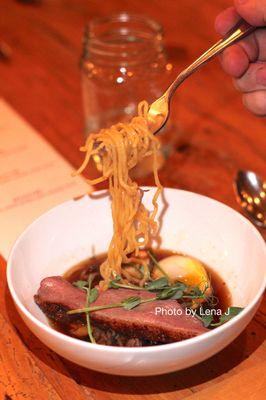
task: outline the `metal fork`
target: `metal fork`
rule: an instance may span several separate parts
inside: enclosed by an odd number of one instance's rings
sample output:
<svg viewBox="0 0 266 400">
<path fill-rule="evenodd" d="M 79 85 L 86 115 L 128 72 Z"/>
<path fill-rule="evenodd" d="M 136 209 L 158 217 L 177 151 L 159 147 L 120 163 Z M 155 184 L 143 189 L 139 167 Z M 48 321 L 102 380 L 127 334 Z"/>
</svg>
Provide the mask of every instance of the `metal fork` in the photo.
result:
<svg viewBox="0 0 266 400">
<path fill-rule="evenodd" d="M 248 24 L 245 20 L 241 19 L 227 34 L 204 53 L 190 65 L 180 73 L 174 81 L 168 88 L 163 95 L 150 105 L 148 113 L 148 121 L 151 131 L 155 134 L 166 124 L 170 111 L 170 101 L 177 88 L 191 75 L 214 57 L 223 51 L 224 49 L 248 35 L 256 30 L 257 28 Z"/>
</svg>

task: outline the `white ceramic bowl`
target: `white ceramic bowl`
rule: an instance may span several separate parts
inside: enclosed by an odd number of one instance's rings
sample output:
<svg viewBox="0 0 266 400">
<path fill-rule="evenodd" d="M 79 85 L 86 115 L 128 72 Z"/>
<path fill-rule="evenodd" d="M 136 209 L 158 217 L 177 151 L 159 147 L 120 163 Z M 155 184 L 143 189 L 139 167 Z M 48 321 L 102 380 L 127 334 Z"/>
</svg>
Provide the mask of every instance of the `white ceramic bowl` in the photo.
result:
<svg viewBox="0 0 266 400">
<path fill-rule="evenodd" d="M 7 277 L 10 291 L 19 312 L 27 325 L 40 340 L 57 353 L 78 364 L 102 372 L 121 375 L 155 375 L 185 368 L 200 362 L 216 353 L 233 341 L 252 319 L 259 305 L 265 286 L 265 245 L 261 236 L 251 223 L 232 209 L 214 200 L 194 193 L 171 189 L 164 189 L 164 201 L 160 201 L 160 211 L 164 214 L 161 230 L 162 248 L 170 249 L 194 256 L 211 266 L 227 283 L 231 292 L 234 306 L 244 306 L 245 310 L 232 320 L 220 327 L 203 335 L 177 343 L 141 348 L 123 348 L 91 344 L 69 337 L 54 330 L 48 324 L 46 318 L 33 301 L 33 296 L 36 292 L 42 278 L 53 275 L 61 275 L 70 267 L 91 255 L 106 251 L 112 232 L 112 225 L 109 199 L 94 193 L 94 198 L 86 196 L 78 200 L 68 201 L 51 210 L 33 222 L 17 240 L 11 252 L 8 262 Z M 150 205 L 153 189 L 145 194 L 145 204 Z"/>
</svg>

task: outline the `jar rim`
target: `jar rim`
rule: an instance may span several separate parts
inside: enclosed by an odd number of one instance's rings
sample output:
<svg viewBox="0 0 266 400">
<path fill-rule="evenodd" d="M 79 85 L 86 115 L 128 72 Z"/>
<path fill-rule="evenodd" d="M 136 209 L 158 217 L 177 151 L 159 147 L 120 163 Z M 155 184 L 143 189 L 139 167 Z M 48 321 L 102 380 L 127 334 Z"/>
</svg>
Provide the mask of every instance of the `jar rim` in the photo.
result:
<svg viewBox="0 0 266 400">
<path fill-rule="evenodd" d="M 106 23 L 114 23 L 119 22 L 123 23 L 132 22 L 141 23 L 150 29 L 152 34 L 157 36 L 163 36 L 163 28 L 161 24 L 152 18 L 148 16 L 142 14 L 132 13 L 125 11 L 120 12 L 112 14 L 98 17 L 94 18 L 87 22 L 86 29 L 89 35 L 93 39 L 95 43 L 102 43 L 102 41 L 93 31 L 102 25 Z M 126 47 L 131 43 L 111 43 L 105 42 L 105 46 L 115 48 L 121 48 Z"/>
</svg>

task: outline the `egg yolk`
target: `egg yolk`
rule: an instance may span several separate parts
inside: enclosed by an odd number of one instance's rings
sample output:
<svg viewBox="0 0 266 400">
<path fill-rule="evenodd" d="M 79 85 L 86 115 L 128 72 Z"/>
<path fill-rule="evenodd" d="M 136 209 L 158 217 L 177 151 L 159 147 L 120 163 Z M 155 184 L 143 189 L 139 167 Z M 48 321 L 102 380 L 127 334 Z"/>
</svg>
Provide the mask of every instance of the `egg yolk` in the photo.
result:
<svg viewBox="0 0 266 400">
<path fill-rule="evenodd" d="M 187 285 L 192 286 L 196 286 L 207 295 L 207 296 L 211 294 L 211 287 L 209 278 L 206 270 L 203 264 L 199 261 L 191 257 L 179 255 L 173 255 L 163 259 L 159 262 L 160 268 L 154 266 L 152 273 L 152 278 L 157 279 L 165 275 L 166 275 L 168 279 L 171 284 L 178 282 L 181 282 Z"/>
</svg>

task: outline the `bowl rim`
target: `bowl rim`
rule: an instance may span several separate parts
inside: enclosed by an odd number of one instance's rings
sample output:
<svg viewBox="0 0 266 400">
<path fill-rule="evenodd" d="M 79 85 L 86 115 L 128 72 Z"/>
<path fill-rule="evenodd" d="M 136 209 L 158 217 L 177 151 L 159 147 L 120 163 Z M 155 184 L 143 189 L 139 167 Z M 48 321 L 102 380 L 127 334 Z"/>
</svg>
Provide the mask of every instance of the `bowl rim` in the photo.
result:
<svg viewBox="0 0 266 400">
<path fill-rule="evenodd" d="M 44 331 L 48 334 L 68 344 L 76 346 L 85 351 L 94 350 L 101 352 L 106 352 L 119 354 L 128 353 L 146 355 L 154 352 L 169 351 L 173 349 L 184 349 L 190 346 L 199 344 L 204 341 L 218 336 L 237 324 L 240 320 L 245 318 L 250 312 L 259 302 L 263 294 L 266 287 L 266 269 L 264 280 L 260 285 L 259 289 L 256 294 L 242 312 L 221 326 L 197 336 L 182 341 L 158 345 L 142 347 L 126 347 L 112 346 L 92 343 L 83 341 L 77 338 L 73 338 L 54 329 L 37 318 L 25 307 L 17 294 L 12 282 L 11 270 L 12 268 L 12 258 L 21 240 L 34 225 L 41 219 L 50 213 L 68 203 L 77 202 L 92 195 L 100 195 L 109 192 L 104 189 L 85 194 L 76 199 L 70 199 L 59 204 L 51 208 L 32 221 L 18 237 L 12 247 L 8 257 L 6 274 L 7 278 L 8 287 L 12 297 L 16 305 L 25 316 L 30 320 L 32 324 L 37 325 L 39 329 Z M 208 196 L 193 192 L 179 189 L 164 187 L 165 191 L 178 192 L 185 195 L 201 198 L 230 211 L 237 218 L 247 225 L 254 235 L 262 247 L 266 248 L 265 242 L 261 234 L 249 220 L 237 211 L 225 204 Z M 156 188 L 153 186 L 144 186 L 141 188 L 151 190 Z"/>
</svg>

